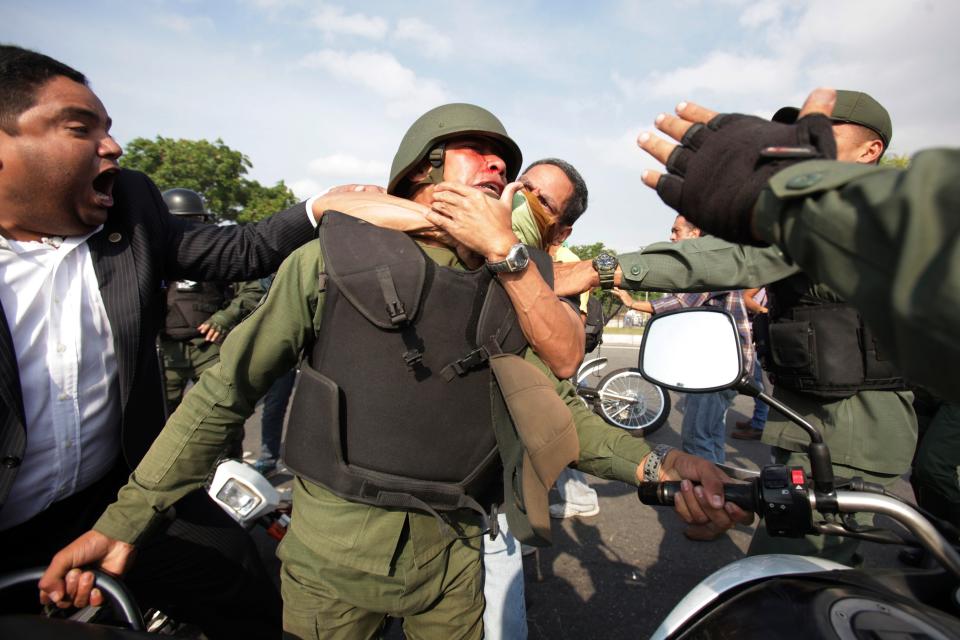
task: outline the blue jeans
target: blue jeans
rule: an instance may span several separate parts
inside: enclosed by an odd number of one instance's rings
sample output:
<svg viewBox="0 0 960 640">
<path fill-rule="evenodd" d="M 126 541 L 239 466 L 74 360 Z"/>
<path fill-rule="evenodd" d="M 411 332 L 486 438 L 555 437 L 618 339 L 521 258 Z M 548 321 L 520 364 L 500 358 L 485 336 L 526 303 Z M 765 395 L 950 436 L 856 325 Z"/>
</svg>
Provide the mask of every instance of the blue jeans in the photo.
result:
<svg viewBox="0 0 960 640">
<path fill-rule="evenodd" d="M 485 607 L 483 616 L 484 636 L 487 640 L 525 640 L 528 635 L 525 604 L 523 563 L 519 541 L 510 533 L 505 513 L 498 515 L 500 534 L 492 541 L 487 534 L 483 536 L 484 589 Z"/>
<path fill-rule="evenodd" d="M 753 415 L 750 422 L 750 426 L 754 429 L 762 431 L 766 423 L 769 411 L 769 406 L 759 399 L 755 399 Z M 759 360 L 755 359 L 754 368 L 754 379 L 757 385 L 764 389 L 762 369 L 760 365 Z"/>
<path fill-rule="evenodd" d="M 687 395 L 681 429 L 681 439 L 683 451 L 703 458 L 715 463 L 724 463 L 725 456 L 726 429 L 725 425 L 726 413 L 737 394 L 732 390 L 725 390 L 717 392 Z"/>
<path fill-rule="evenodd" d="M 296 377 L 296 370 L 293 369 L 276 379 L 264 397 L 261 427 L 261 460 L 277 461 L 280 455 L 283 425 L 290 395 L 292 391 Z"/>
</svg>

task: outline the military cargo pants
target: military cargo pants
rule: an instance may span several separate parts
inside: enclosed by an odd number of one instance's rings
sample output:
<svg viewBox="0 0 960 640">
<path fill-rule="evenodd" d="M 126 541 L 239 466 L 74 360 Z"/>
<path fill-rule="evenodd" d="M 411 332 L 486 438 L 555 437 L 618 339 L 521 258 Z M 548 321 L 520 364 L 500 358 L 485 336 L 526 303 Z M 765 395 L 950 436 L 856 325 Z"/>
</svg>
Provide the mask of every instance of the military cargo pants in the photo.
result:
<svg viewBox="0 0 960 640">
<path fill-rule="evenodd" d="M 928 509 L 939 517 L 947 520 L 956 526 L 960 526 L 960 405 L 946 402 L 941 405 L 921 438 L 915 461 L 911 480 L 920 506 Z"/>
<path fill-rule="evenodd" d="M 482 617 L 484 608 L 481 559 L 478 540 L 454 541 L 441 554 L 419 567 L 415 565 L 413 545 L 408 539 L 401 542 L 389 575 L 378 575 L 347 567 L 313 551 L 290 529 L 277 552 L 283 563 L 281 573 L 284 629 L 286 636 L 302 640 L 339 639 L 366 639 L 379 637 L 387 615 L 403 619 L 404 635 L 410 640 L 480 639 L 483 635 Z"/>
<path fill-rule="evenodd" d="M 161 338 L 161 344 L 164 362 L 165 392 L 168 410 L 168 414 L 172 414 L 180 403 L 188 383 L 197 381 L 202 372 L 219 362 L 220 348 L 218 344 L 206 341 L 202 338 L 195 338 L 187 340 L 175 340 L 167 338 Z"/>
</svg>

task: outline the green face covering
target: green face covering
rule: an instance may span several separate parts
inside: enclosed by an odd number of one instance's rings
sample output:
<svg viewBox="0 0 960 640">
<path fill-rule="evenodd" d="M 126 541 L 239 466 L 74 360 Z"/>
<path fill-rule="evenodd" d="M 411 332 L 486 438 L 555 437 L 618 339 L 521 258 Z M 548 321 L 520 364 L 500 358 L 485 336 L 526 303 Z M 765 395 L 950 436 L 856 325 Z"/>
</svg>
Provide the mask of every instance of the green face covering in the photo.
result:
<svg viewBox="0 0 960 640">
<path fill-rule="evenodd" d="M 519 190 L 513 197 L 512 226 L 514 232 L 522 243 L 531 246 L 544 249 L 543 233 L 538 223 L 538 219 L 532 208 L 531 201 Z"/>
</svg>

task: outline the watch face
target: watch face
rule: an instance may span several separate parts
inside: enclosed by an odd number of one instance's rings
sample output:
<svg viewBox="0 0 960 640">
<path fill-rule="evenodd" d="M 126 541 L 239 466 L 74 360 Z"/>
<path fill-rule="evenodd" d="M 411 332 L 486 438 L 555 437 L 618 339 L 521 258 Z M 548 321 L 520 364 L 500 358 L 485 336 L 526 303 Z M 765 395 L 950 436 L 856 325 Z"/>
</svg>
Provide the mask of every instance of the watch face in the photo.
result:
<svg viewBox="0 0 960 640">
<path fill-rule="evenodd" d="M 618 261 L 616 257 L 610 254 L 602 253 L 595 258 L 596 266 L 601 270 L 607 270 L 615 268 L 618 263 Z"/>
</svg>

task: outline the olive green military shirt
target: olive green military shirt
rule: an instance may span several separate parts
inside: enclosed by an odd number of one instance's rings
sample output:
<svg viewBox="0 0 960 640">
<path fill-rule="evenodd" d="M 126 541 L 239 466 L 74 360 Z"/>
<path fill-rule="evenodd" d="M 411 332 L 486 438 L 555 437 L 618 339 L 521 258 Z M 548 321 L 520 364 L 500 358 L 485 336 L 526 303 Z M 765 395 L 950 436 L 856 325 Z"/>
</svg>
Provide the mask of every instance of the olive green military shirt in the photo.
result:
<svg viewBox="0 0 960 640">
<path fill-rule="evenodd" d="M 773 396 L 784 402 L 821 431 L 830 449 L 834 463 L 882 474 L 903 474 L 909 469 L 917 437 L 916 419 L 911 406 L 911 392 L 862 391 L 849 398 L 833 401 L 776 387 Z M 619 256 L 623 277 L 621 286 L 625 288 L 667 291 L 705 291 L 760 287 L 798 273 L 801 269 L 776 246 L 763 248 L 735 244 L 710 236 L 672 243 L 666 242 L 652 244 L 641 251 Z M 774 410 L 769 416 L 763 435 L 763 442 L 793 451 L 803 451 L 810 438 L 798 427 Z M 829 301 L 842 301 L 841 297 L 824 285 L 813 284 L 813 293 L 819 298 Z"/>
<path fill-rule="evenodd" d="M 935 149 L 916 154 L 907 170 L 825 161 L 802 162 L 775 175 L 754 209 L 754 228 L 759 237 L 780 247 L 813 278 L 829 285 L 862 313 L 878 340 L 884 344 L 907 377 L 936 391 L 943 398 L 960 402 L 960 332 L 957 325 L 960 314 L 960 149 Z"/>
<path fill-rule="evenodd" d="M 241 433 L 241 426 L 274 380 L 294 366 L 322 329 L 323 296 L 317 285 L 324 266 L 318 241 L 299 248 L 283 263 L 264 303 L 229 335 L 222 348 L 220 363 L 206 371 L 172 417 L 117 498 L 95 525 L 95 529 L 113 538 L 135 543 L 141 540 L 157 517 L 181 497 L 202 485 L 226 444 Z M 377 507 L 342 500 L 323 487 L 298 478 L 294 487 L 294 514 L 291 526 L 299 540 L 324 557 L 355 569 L 383 575 L 388 573 L 405 525 L 414 549 L 414 560 L 420 567 L 438 554 L 450 543 L 433 516 L 417 512 Z M 650 449 L 644 441 L 608 425 L 583 406 L 569 382 L 558 381 L 529 349 L 526 357 L 556 382 L 557 390 L 573 413 L 580 439 L 579 469 L 592 474 L 635 484 L 638 464 Z M 438 264 L 461 268 L 454 254 L 446 248 L 422 247 Z M 466 534 L 480 533 L 475 514 L 467 514 L 460 522 Z"/>
</svg>

